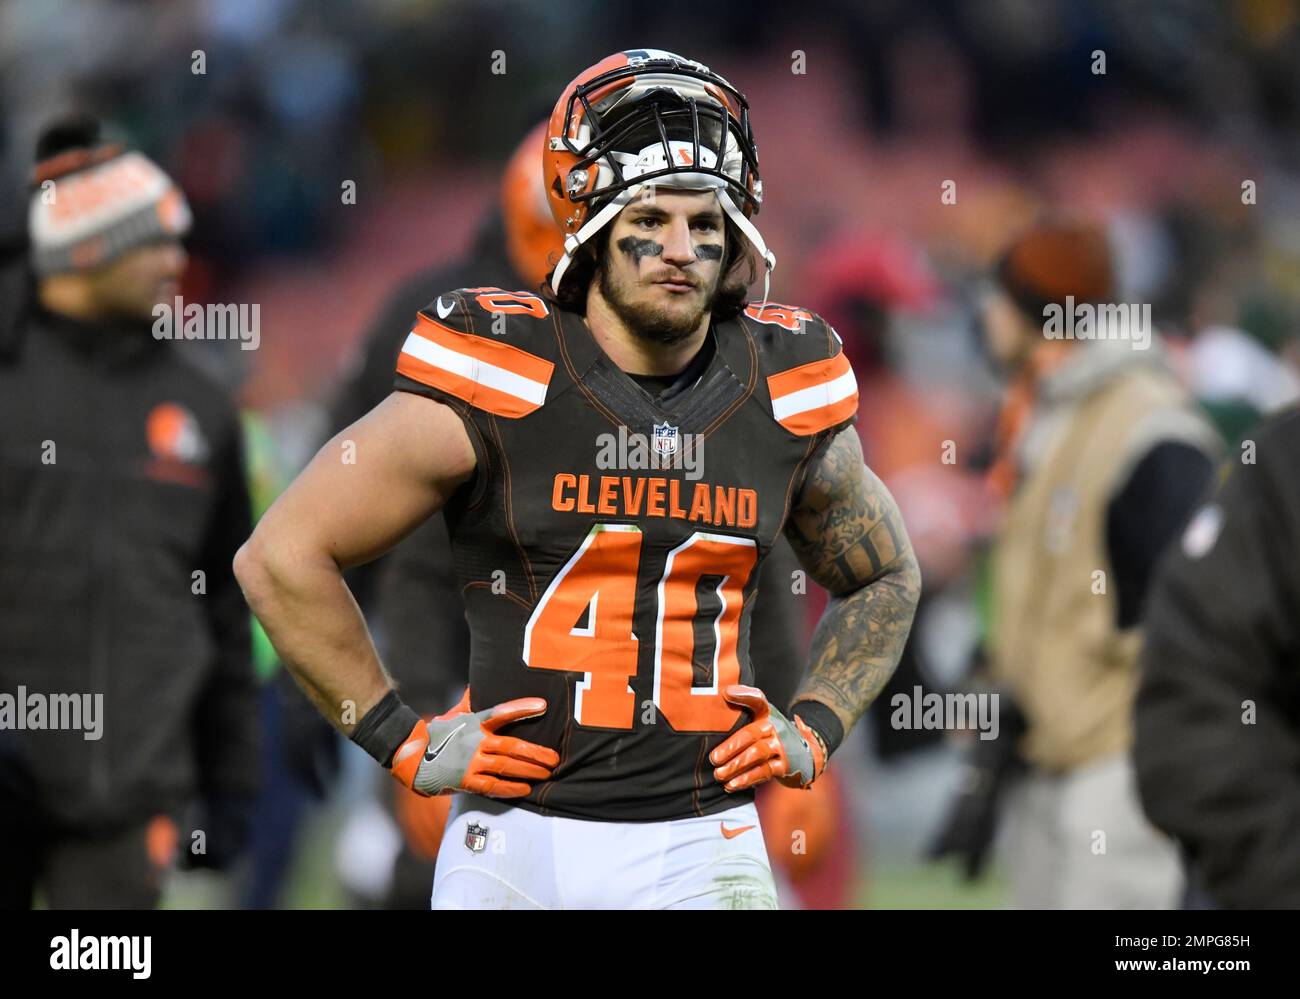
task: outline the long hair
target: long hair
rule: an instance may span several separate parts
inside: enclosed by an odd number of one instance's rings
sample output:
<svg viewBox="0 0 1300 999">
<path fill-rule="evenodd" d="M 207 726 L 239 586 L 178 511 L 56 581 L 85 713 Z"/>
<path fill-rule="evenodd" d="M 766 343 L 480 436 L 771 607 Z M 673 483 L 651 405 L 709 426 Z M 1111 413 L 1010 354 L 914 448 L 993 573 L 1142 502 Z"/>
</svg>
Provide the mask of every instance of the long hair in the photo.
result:
<svg viewBox="0 0 1300 999">
<path fill-rule="evenodd" d="M 724 248 L 719 283 L 714 295 L 711 312 L 715 320 L 724 321 L 738 315 L 748 303 L 748 288 L 756 278 L 756 266 L 751 246 L 744 235 L 728 216 L 724 216 Z M 554 269 L 547 273 L 541 296 L 559 308 L 585 315 L 588 290 L 609 253 L 609 240 L 613 227 L 611 222 L 579 248 L 560 285 L 558 294 L 552 290 L 551 281 Z"/>
</svg>

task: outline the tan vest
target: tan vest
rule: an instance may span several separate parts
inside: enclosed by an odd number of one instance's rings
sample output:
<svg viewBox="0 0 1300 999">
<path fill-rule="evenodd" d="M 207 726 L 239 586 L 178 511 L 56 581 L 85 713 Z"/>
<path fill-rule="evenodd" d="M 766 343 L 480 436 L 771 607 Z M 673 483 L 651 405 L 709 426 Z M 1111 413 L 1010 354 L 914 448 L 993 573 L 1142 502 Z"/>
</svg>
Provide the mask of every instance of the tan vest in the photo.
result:
<svg viewBox="0 0 1300 999">
<path fill-rule="evenodd" d="M 1149 365 L 1131 365 L 1053 415 L 1059 420 L 1014 498 L 993 554 L 991 672 L 1018 698 L 1030 725 L 1020 749 L 1030 762 L 1049 771 L 1063 771 L 1130 748 L 1132 740 L 1131 712 L 1135 691 L 1140 629 L 1118 630 L 1116 601 L 1106 546 L 1106 506 L 1143 454 L 1159 440 L 1190 439 L 1202 446 L 1213 447 L 1213 432 L 1187 407 L 1187 397 L 1171 375 Z"/>
</svg>

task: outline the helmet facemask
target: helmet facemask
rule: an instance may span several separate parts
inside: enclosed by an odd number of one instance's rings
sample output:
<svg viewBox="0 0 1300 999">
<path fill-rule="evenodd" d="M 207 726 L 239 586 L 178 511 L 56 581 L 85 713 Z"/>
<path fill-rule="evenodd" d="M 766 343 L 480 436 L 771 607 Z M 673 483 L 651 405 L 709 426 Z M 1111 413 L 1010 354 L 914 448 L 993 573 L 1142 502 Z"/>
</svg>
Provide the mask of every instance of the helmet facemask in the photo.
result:
<svg viewBox="0 0 1300 999">
<path fill-rule="evenodd" d="M 630 104 L 625 97 L 596 122 L 601 134 L 592 137 L 571 172 L 598 170 L 595 186 L 586 191 L 570 188 L 570 201 L 602 205 L 635 183 L 699 189 L 710 188 L 725 190 L 748 215 L 757 212 L 762 198 L 752 148 L 747 149 L 734 132 L 733 120 L 721 106 L 665 88 L 652 90 Z M 584 123 L 578 132 L 590 132 L 590 126 Z M 752 179 L 757 190 L 749 189 Z"/>
<path fill-rule="evenodd" d="M 746 99 L 723 79 L 697 63 L 677 57 L 637 60 L 599 75 L 576 87 L 565 102 L 562 135 L 550 137 L 550 149 L 565 149 L 577 157 L 563 179 L 567 203 L 588 206 L 567 221 L 583 223 L 565 238 L 566 252 L 552 274 L 552 287 L 556 292 L 576 250 L 631 202 L 646 186 L 715 191 L 720 207 L 760 254 L 766 266 L 764 303 L 775 257 L 749 219 L 761 206 L 762 189 Z"/>
</svg>

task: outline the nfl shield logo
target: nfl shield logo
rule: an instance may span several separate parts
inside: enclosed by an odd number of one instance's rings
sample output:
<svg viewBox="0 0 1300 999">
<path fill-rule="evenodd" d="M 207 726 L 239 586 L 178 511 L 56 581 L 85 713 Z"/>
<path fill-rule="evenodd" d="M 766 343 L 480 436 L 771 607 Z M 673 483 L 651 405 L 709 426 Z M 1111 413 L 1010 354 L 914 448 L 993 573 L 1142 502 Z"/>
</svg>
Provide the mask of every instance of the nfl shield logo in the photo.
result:
<svg viewBox="0 0 1300 999">
<path fill-rule="evenodd" d="M 675 454 L 678 448 L 679 433 L 677 427 L 665 423 L 653 425 L 653 439 L 656 453 L 667 456 Z"/>
<path fill-rule="evenodd" d="M 488 827 L 472 822 L 467 827 L 465 838 L 465 846 L 473 853 L 482 853 L 486 846 Z"/>
</svg>

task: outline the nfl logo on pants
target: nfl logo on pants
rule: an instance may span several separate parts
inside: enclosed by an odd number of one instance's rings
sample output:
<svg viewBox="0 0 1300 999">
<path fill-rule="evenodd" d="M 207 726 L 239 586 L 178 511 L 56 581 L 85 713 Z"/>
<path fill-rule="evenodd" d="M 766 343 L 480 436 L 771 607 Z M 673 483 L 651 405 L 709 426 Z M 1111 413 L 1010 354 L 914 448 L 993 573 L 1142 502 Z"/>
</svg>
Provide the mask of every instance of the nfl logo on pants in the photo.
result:
<svg viewBox="0 0 1300 999">
<path fill-rule="evenodd" d="M 487 826 L 472 822 L 467 827 L 464 841 L 467 848 L 474 853 L 481 853 L 485 849 L 488 830 Z"/>
</svg>

